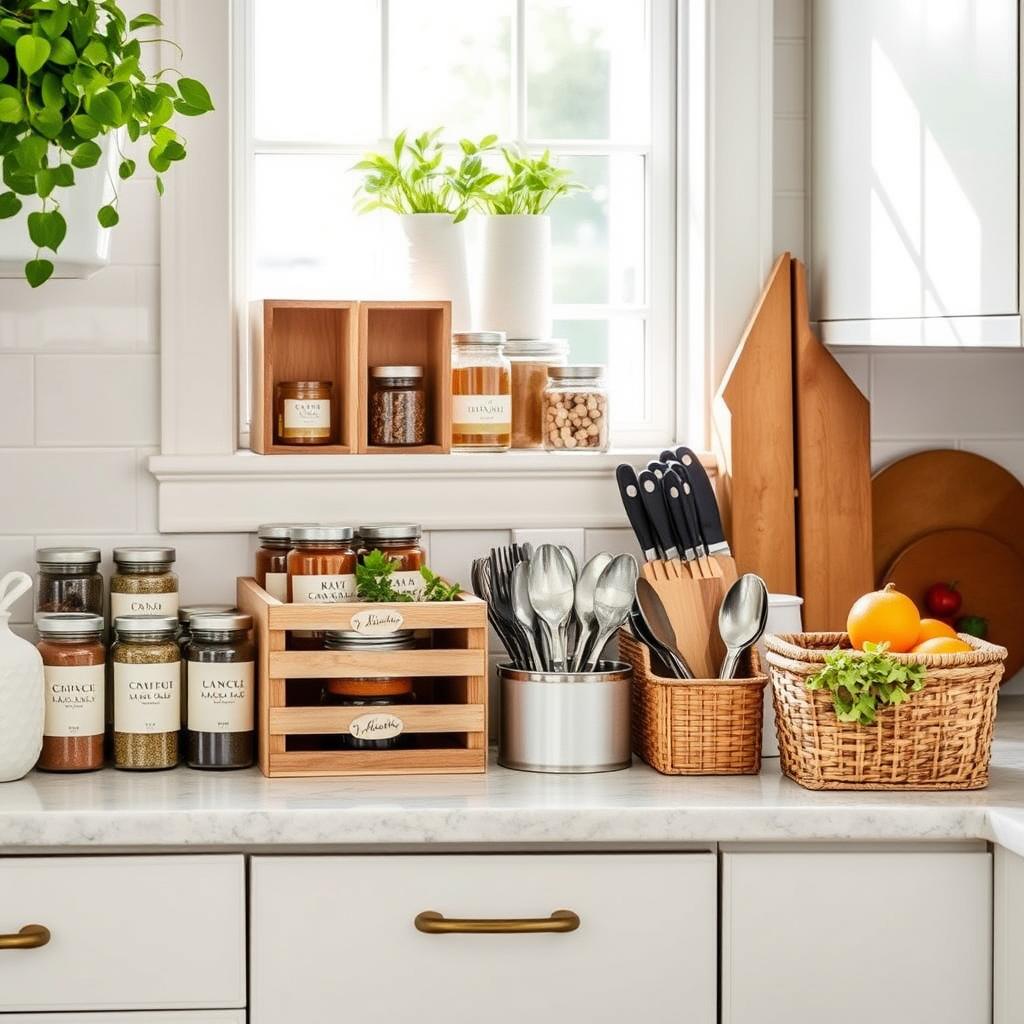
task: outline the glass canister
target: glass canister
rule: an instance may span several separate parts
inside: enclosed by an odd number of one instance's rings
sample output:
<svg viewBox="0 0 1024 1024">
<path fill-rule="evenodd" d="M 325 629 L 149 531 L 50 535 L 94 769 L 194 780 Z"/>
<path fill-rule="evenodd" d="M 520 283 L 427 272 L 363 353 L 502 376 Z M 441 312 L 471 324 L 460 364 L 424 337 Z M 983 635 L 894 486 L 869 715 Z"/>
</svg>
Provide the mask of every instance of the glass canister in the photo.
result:
<svg viewBox="0 0 1024 1024">
<path fill-rule="evenodd" d="M 287 557 L 288 585 L 288 600 L 293 603 L 338 603 L 356 600 L 356 584 L 355 569 L 358 557 L 352 544 L 354 533 L 352 527 L 332 525 L 295 527 L 292 532 L 292 548 Z"/>
<path fill-rule="evenodd" d="M 369 444 L 376 446 L 421 446 L 427 441 L 427 414 L 423 367 L 411 365 L 388 365 L 370 367 L 370 383 L 371 387 L 368 430 Z"/>
<path fill-rule="evenodd" d="M 114 549 L 115 572 L 110 582 L 110 614 L 112 624 L 118 617 L 141 615 L 174 617 L 176 621 L 179 603 L 178 576 L 170 569 L 176 558 L 175 549 L 170 547 L 124 547 Z"/>
<path fill-rule="evenodd" d="M 315 524 L 276 524 L 261 524 L 257 531 L 260 545 L 255 554 L 255 581 L 272 596 L 283 603 L 288 601 L 287 582 L 287 557 L 292 545 L 292 531 L 297 526 L 306 526 Z"/>
<path fill-rule="evenodd" d="M 246 614 L 204 614 L 194 614 L 191 620 L 191 640 L 187 649 L 187 762 L 190 767 L 208 769 L 235 769 L 249 767 L 255 760 L 254 713 L 255 705 L 255 646 L 250 636 L 252 617 Z"/>
<path fill-rule="evenodd" d="M 93 771 L 103 767 L 105 723 L 105 674 L 106 654 L 102 639 L 104 621 L 101 615 L 86 613 L 50 613 L 36 616 L 36 624 L 40 639 L 37 646 L 43 661 L 45 690 L 44 737 L 37 767 L 45 771 L 64 772 Z"/>
<path fill-rule="evenodd" d="M 425 553 L 420 544 L 422 533 L 421 526 L 414 524 L 359 525 L 357 532 L 359 543 L 358 555 L 360 563 L 370 551 L 379 550 L 391 558 L 397 566 L 389 578 L 392 587 L 396 592 L 409 594 L 415 601 L 422 598 L 425 582 L 419 571 L 426 563 Z"/>
<path fill-rule="evenodd" d="M 278 383 L 275 388 L 275 443 L 287 445 L 324 445 L 331 443 L 333 424 L 336 418 L 332 405 L 333 381 L 287 381 Z"/>
<path fill-rule="evenodd" d="M 36 613 L 88 613 L 101 616 L 105 613 L 103 579 L 98 569 L 101 558 L 99 549 L 88 547 L 53 547 L 37 549 L 36 554 L 38 569 L 36 580 Z"/>
<path fill-rule="evenodd" d="M 549 380 L 544 393 L 544 447 L 548 450 L 558 451 L 575 450 L 606 451 L 609 443 L 608 412 L 608 392 L 604 377 L 605 367 L 600 365 L 551 366 L 548 372 Z"/>
<path fill-rule="evenodd" d="M 542 448 L 544 443 L 543 394 L 548 382 L 548 367 L 566 364 L 570 347 L 567 339 L 550 339 L 508 339 L 505 346 L 505 352 L 511 364 L 511 446 L 515 449 Z"/>
<path fill-rule="evenodd" d="M 114 703 L 114 767 L 130 770 L 155 770 L 175 767 L 179 758 L 181 660 L 179 647 L 176 641 L 177 617 L 119 616 L 114 622 L 117 639 L 112 648 Z"/>
<path fill-rule="evenodd" d="M 502 332 L 485 331 L 453 334 L 452 369 L 452 449 L 463 451 L 506 451 L 511 445 L 511 365 L 503 350 L 506 335 Z"/>
</svg>

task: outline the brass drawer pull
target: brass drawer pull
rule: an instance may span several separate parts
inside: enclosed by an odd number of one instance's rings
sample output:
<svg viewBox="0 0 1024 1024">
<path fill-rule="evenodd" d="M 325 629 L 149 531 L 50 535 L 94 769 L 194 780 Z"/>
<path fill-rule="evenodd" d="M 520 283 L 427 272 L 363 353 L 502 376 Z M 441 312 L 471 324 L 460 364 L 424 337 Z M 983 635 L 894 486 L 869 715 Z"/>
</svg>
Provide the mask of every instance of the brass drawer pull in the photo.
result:
<svg viewBox="0 0 1024 1024">
<path fill-rule="evenodd" d="M 555 910 L 549 918 L 493 919 L 448 919 L 438 912 L 426 911 L 419 913 L 414 920 L 415 929 L 427 934 L 515 934 L 538 933 L 566 933 L 574 931 L 580 927 L 580 918 L 575 912 L 568 910 Z"/>
<path fill-rule="evenodd" d="M 0 950 L 11 949 L 30 949 L 42 947 L 49 943 L 51 936 L 49 929 L 44 926 L 35 924 L 30 924 L 21 928 L 19 932 L 12 934 L 0 934 Z"/>
</svg>

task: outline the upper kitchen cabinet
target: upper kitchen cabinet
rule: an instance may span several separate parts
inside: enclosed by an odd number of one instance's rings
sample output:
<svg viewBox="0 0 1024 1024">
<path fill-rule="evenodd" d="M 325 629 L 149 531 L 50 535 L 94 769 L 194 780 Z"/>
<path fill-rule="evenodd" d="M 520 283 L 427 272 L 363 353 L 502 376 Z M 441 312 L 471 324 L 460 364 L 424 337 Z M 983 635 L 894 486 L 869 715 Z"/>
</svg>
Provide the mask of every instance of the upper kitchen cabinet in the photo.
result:
<svg viewBox="0 0 1024 1024">
<path fill-rule="evenodd" d="M 827 343 L 898 345 L 1020 345 L 1018 231 L 1018 9 L 1014 0 L 812 0 L 811 252 L 812 312 Z"/>
</svg>

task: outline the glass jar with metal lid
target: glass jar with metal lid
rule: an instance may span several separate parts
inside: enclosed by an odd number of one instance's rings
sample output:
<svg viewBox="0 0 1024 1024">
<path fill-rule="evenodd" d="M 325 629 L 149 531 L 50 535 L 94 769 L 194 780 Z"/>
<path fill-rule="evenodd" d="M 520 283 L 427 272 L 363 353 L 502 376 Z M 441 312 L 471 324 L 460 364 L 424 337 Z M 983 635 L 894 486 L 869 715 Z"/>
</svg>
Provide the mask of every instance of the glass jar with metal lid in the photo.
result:
<svg viewBox="0 0 1024 1024">
<path fill-rule="evenodd" d="M 292 532 L 292 548 L 287 559 L 289 601 L 293 603 L 338 603 L 356 600 L 356 586 L 355 569 L 357 562 L 356 551 L 352 544 L 354 532 L 351 527 L 335 525 L 295 527 Z"/>
<path fill-rule="evenodd" d="M 605 367 L 600 365 L 551 366 L 548 371 L 549 380 L 544 393 L 544 444 L 546 449 L 556 451 L 577 450 L 606 451 L 609 443 L 608 392 L 604 377 Z"/>
<path fill-rule="evenodd" d="M 414 524 L 379 524 L 358 526 L 357 533 L 359 546 L 358 555 L 360 564 L 369 552 L 378 549 L 392 559 L 396 566 L 388 581 L 396 592 L 411 595 L 415 601 L 421 599 L 424 590 L 425 582 L 419 570 L 426 564 L 426 555 L 419 543 L 422 535 L 421 526 Z"/>
<path fill-rule="evenodd" d="M 333 381 L 286 381 L 277 383 L 275 390 L 276 416 L 275 442 L 287 445 L 322 445 L 331 443 L 334 421 L 341 418 L 334 416 L 332 407 Z"/>
<path fill-rule="evenodd" d="M 370 367 L 371 389 L 368 416 L 368 438 L 371 446 L 421 446 L 427 441 L 427 412 L 424 388 L 424 367 L 412 365 L 387 365 Z"/>
<path fill-rule="evenodd" d="M 192 617 L 199 614 L 220 614 L 237 612 L 237 608 L 233 605 L 221 604 L 209 604 L 207 605 L 198 605 L 180 606 L 178 612 L 178 627 L 177 640 L 181 654 L 183 670 L 182 676 L 181 709 L 181 726 L 185 729 L 188 697 L 187 684 L 187 673 L 185 669 L 187 658 L 187 648 L 191 638 L 190 622 Z"/>
<path fill-rule="evenodd" d="M 454 450 L 473 451 L 505 451 L 511 446 L 511 365 L 503 350 L 506 340 L 505 333 L 497 331 L 456 333 L 453 337 L 452 364 L 452 446 Z"/>
<path fill-rule="evenodd" d="M 40 639 L 37 646 L 43 662 L 45 706 L 43 743 L 37 767 L 43 770 L 59 772 L 95 771 L 103 766 L 105 725 L 105 649 L 101 639 L 104 627 L 103 616 L 89 613 L 47 613 L 36 616 L 36 624 Z"/>
<path fill-rule="evenodd" d="M 196 613 L 191 618 L 191 640 L 187 649 L 187 762 L 192 768 L 233 769 L 248 767 L 255 759 L 254 712 L 255 706 L 255 646 L 250 636 L 252 616 L 239 613 Z"/>
<path fill-rule="evenodd" d="M 568 358 L 569 344 L 566 339 L 551 338 L 547 339 L 507 339 L 505 353 L 511 362 L 511 444 L 514 449 L 542 448 L 544 439 L 543 426 L 543 396 L 548 380 L 548 367 L 555 365 L 564 365 Z"/>
<path fill-rule="evenodd" d="M 116 571 L 110 582 L 110 611 L 112 624 L 119 617 L 136 615 L 167 616 L 176 618 L 179 604 L 178 576 L 170 569 L 177 557 L 173 547 L 115 547 L 113 554 Z"/>
<path fill-rule="evenodd" d="M 132 615 L 116 617 L 113 624 L 118 638 L 111 650 L 114 698 L 114 764 L 117 768 L 133 770 L 154 770 L 175 767 L 179 758 L 181 664 L 179 647 L 175 638 L 178 624 L 177 617 Z"/>
<path fill-rule="evenodd" d="M 289 524 L 276 523 L 259 525 L 257 533 L 260 543 L 255 555 L 255 581 L 272 596 L 283 603 L 287 601 L 287 556 L 292 546 L 291 537 L 294 527 L 316 525 L 311 523 Z"/>
<path fill-rule="evenodd" d="M 38 549 L 35 554 L 38 567 L 36 579 L 36 613 L 89 613 L 102 616 L 105 612 L 103 579 L 98 569 L 101 558 L 100 550 L 92 547 L 52 547 Z"/>
</svg>

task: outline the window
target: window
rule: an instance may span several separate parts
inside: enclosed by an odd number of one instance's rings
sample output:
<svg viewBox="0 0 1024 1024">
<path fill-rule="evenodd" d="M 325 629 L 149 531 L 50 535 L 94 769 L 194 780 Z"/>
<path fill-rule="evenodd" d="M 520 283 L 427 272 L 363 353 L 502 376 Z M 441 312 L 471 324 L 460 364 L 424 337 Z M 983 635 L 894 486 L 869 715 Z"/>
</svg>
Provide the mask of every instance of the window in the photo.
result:
<svg viewBox="0 0 1024 1024">
<path fill-rule="evenodd" d="M 244 172 L 249 185 L 242 217 L 246 297 L 370 297 L 396 294 L 390 283 L 398 228 L 389 214 L 356 215 L 352 199 L 359 179 L 349 168 L 364 154 L 405 128 L 416 133 L 443 124 L 447 143 L 496 132 L 502 141 L 557 155 L 589 189 L 552 207 L 555 334 L 570 339 L 572 361 L 607 363 L 612 390 L 613 443 L 657 445 L 675 437 L 675 382 L 681 370 L 676 339 L 676 4 L 669 0 L 399 0 L 293 0 L 284 7 L 279 0 L 255 0 L 237 5 L 247 52 Z"/>
</svg>

